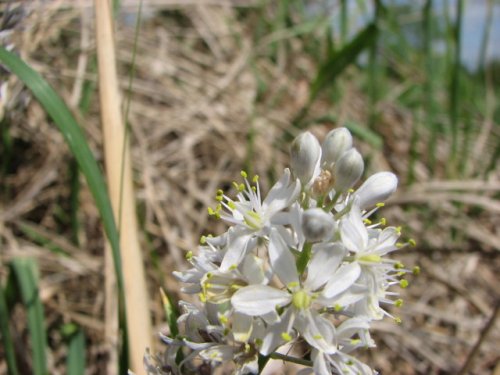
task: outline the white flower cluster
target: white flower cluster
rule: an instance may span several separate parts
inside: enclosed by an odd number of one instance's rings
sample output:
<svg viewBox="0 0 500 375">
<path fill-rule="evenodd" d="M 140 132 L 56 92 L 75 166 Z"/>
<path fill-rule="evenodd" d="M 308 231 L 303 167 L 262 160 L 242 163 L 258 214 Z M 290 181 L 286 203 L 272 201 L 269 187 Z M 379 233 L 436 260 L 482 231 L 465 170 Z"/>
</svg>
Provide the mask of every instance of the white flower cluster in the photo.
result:
<svg viewBox="0 0 500 375">
<path fill-rule="evenodd" d="M 374 223 L 369 218 L 397 188 L 397 177 L 388 171 L 373 174 L 356 190 L 352 189 L 362 175 L 364 167 L 362 156 L 352 145 L 352 136 L 345 127 L 330 131 L 322 145 L 310 132 L 302 133 L 291 145 L 291 172 L 288 168 L 263 200 L 257 177 L 250 178 L 242 171 L 243 183 L 234 183 L 237 193 L 235 200 L 221 190 L 217 192 L 217 207 L 208 213 L 231 224 L 227 232 L 217 237 L 203 237 L 197 255 L 189 253 L 187 258 L 193 267 L 185 272 L 174 272 L 175 276 L 185 284 L 182 292 L 198 294 L 201 305 L 180 302 L 183 313 L 178 319 L 179 334 L 175 337 L 162 337 L 168 348 L 158 367 L 149 355 L 146 360 L 149 372 L 156 374 L 170 373 L 177 374 L 200 373 L 202 367 L 209 373 L 220 364 L 232 361 L 235 374 L 257 374 L 281 346 L 297 344 L 310 367 L 301 370 L 299 374 L 375 374 L 371 368 L 354 357 L 354 349 L 375 346 L 369 331 L 371 322 L 390 315 L 383 305 L 401 305 L 402 300 L 396 298 L 397 293 L 388 290 L 392 285 L 407 286 L 407 281 L 401 277 L 408 271 L 401 263 L 385 256 L 411 242 L 399 244 L 400 228 L 386 226 L 386 219 Z"/>
</svg>

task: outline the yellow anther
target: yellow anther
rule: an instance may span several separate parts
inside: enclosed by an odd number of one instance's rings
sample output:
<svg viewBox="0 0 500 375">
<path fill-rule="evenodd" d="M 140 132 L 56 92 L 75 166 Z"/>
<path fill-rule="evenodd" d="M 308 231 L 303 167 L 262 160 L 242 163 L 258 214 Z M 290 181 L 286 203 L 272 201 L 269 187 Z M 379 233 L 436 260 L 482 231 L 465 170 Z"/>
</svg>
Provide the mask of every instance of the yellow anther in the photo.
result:
<svg viewBox="0 0 500 375">
<path fill-rule="evenodd" d="M 420 274 L 421 270 L 419 266 L 415 266 L 412 271 L 413 275 L 418 276 Z"/>
<path fill-rule="evenodd" d="M 240 173 L 243 178 L 247 178 L 248 176 L 247 172 L 243 170 L 240 172 Z"/>
<path fill-rule="evenodd" d="M 395 229 L 398 235 L 401 235 L 402 229 L 402 227 L 400 226 L 396 227 Z"/>
<path fill-rule="evenodd" d="M 338 304 L 337 303 L 334 307 L 334 311 L 336 312 L 340 312 L 342 310 L 342 306 Z"/>
<path fill-rule="evenodd" d="M 230 209 L 233 210 L 237 207 L 236 206 L 234 202 L 235 201 L 228 201 L 228 203 L 227 204 Z"/>
<path fill-rule="evenodd" d="M 381 202 L 378 203 L 377 202 L 375 206 L 379 208 L 386 206 L 385 205 L 385 203 Z"/>
<path fill-rule="evenodd" d="M 359 339 L 351 339 L 350 341 L 352 345 L 356 345 L 360 343 L 362 341 Z"/>
<path fill-rule="evenodd" d="M 353 193 L 355 190 L 351 188 L 346 191 L 349 193 Z"/>
<path fill-rule="evenodd" d="M 225 192 L 221 189 L 218 189 L 216 193 L 216 195 L 223 195 L 224 193 Z"/>
<path fill-rule="evenodd" d="M 416 241 L 414 239 L 410 238 L 408 241 L 409 244 L 413 247 L 417 246 L 416 245 Z"/>
<path fill-rule="evenodd" d="M 394 268 L 396 269 L 400 269 L 404 268 L 404 264 L 400 262 L 398 262 L 394 264 Z"/>
<path fill-rule="evenodd" d="M 396 245 L 397 248 L 401 248 L 405 246 L 405 244 L 400 242 L 397 242 Z"/>
<path fill-rule="evenodd" d="M 386 218 L 381 218 L 380 220 L 380 224 L 383 226 L 387 225 L 387 222 Z"/>
<path fill-rule="evenodd" d="M 284 333 L 281 333 L 281 337 L 284 341 L 288 342 L 292 340 L 292 338 L 290 334 L 286 332 L 282 332 Z"/>
<path fill-rule="evenodd" d="M 252 182 L 255 183 L 257 183 L 259 179 L 259 176 L 258 175 L 254 175 L 253 179 L 252 177 Z"/>
<path fill-rule="evenodd" d="M 402 323 L 402 319 L 398 317 L 395 317 L 394 319 L 397 324 L 401 324 Z"/>
<path fill-rule="evenodd" d="M 208 207 L 207 210 L 209 215 L 211 216 L 215 215 L 215 212 L 212 207 Z"/>
<path fill-rule="evenodd" d="M 364 219 L 363 220 L 364 224 L 371 225 L 372 223 L 372 221 L 370 219 L 366 218 Z"/>
<path fill-rule="evenodd" d="M 251 187 L 252 191 L 256 192 L 257 188 L 254 186 Z"/>
<path fill-rule="evenodd" d="M 318 334 L 319 335 L 314 335 L 313 337 L 314 339 L 319 340 L 323 339 L 323 336 Z"/>
<path fill-rule="evenodd" d="M 234 264 L 230 266 L 229 269 L 229 270 L 233 270 L 237 269 L 238 266 L 236 265 L 238 264 Z"/>
<path fill-rule="evenodd" d="M 251 349 L 251 348 L 250 344 L 246 343 L 245 342 L 244 349 L 245 353 L 250 353 Z"/>
<path fill-rule="evenodd" d="M 232 184 L 235 189 L 238 190 L 239 186 L 239 184 L 237 182 L 233 181 Z"/>
<path fill-rule="evenodd" d="M 219 318 L 219 322 L 220 320 L 221 324 L 225 324 L 224 325 L 228 323 L 229 321 L 229 319 L 224 315 L 220 315 Z"/>
<path fill-rule="evenodd" d="M 185 256 L 186 260 L 191 261 L 193 257 L 193 253 L 192 251 L 188 251 Z"/>
<path fill-rule="evenodd" d="M 240 183 L 237 190 L 240 192 L 241 192 L 245 190 L 245 186 L 242 182 L 241 185 Z"/>
<path fill-rule="evenodd" d="M 395 306 L 398 307 L 402 307 L 403 303 L 403 299 L 399 299 L 395 301 Z"/>
<path fill-rule="evenodd" d="M 214 198 L 219 202 L 223 201 L 223 196 L 219 195 Z"/>
<path fill-rule="evenodd" d="M 291 282 L 287 285 L 288 289 L 292 289 L 298 286 L 299 286 L 299 282 L 295 281 L 294 281 L 292 282 Z"/>
<path fill-rule="evenodd" d="M 204 303 L 206 302 L 206 297 L 203 293 L 199 293 L 198 296 L 201 302 Z"/>
<path fill-rule="evenodd" d="M 406 279 L 404 279 L 400 280 L 400 284 L 399 282 L 401 288 L 403 288 L 403 289 L 408 287 L 409 283 Z"/>
</svg>

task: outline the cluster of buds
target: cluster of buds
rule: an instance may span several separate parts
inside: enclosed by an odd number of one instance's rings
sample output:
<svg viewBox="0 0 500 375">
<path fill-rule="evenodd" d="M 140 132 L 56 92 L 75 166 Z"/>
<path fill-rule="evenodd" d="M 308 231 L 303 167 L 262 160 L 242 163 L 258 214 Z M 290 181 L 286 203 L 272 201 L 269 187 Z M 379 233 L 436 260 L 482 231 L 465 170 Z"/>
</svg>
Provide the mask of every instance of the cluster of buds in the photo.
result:
<svg viewBox="0 0 500 375">
<path fill-rule="evenodd" d="M 402 305 L 397 292 L 388 290 L 392 286 L 406 287 L 408 283 L 403 277 L 408 271 L 400 262 L 386 257 L 390 253 L 415 241 L 400 243 L 401 228 L 389 226 L 383 218 L 374 223 L 370 217 L 397 188 L 397 177 L 391 172 L 382 172 L 372 175 L 358 189 L 353 190 L 364 170 L 363 158 L 353 145 L 351 133 L 344 127 L 329 132 L 322 145 L 309 131 L 299 135 L 291 145 L 291 169 L 285 169 L 281 178 L 263 199 L 257 175 L 252 178 L 242 171 L 243 183 L 233 183 L 237 193 L 233 199 L 220 189 L 216 194 L 217 206 L 209 209 L 209 214 L 230 224 L 229 229 L 223 235 L 202 237 L 197 254 L 188 253 L 187 258 L 192 265 L 190 270 L 173 273 L 184 285 L 182 292 L 198 295 L 200 303 L 179 302 L 183 312 L 177 322 L 180 334 L 173 337 L 162 335 L 162 339 L 168 345 L 163 357 L 146 356 L 146 365 L 150 374 L 180 374 L 199 373 L 202 368 L 210 373 L 221 364 L 231 363 L 235 374 L 258 374 L 265 366 L 266 362 L 285 346 L 297 346 L 295 352 L 303 353 L 300 363 L 311 365 L 300 370 L 300 374 L 372 374 L 377 373 L 355 357 L 355 349 L 375 346 L 370 334 L 371 322 L 387 316 L 399 321 L 385 309 L 387 305 Z M 295 357 L 281 355 L 283 359 L 297 362 Z"/>
</svg>

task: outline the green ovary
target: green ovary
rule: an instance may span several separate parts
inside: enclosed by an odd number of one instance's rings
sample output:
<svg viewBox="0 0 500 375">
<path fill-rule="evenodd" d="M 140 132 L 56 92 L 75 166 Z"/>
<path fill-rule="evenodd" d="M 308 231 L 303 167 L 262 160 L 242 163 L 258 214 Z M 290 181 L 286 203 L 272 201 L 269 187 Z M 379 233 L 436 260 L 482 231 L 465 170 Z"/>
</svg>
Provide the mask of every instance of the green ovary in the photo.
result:
<svg viewBox="0 0 500 375">
<path fill-rule="evenodd" d="M 306 309 L 310 307 L 312 299 L 308 294 L 308 293 L 303 290 L 300 290 L 292 294 L 292 303 L 295 308 L 300 309 Z"/>
</svg>

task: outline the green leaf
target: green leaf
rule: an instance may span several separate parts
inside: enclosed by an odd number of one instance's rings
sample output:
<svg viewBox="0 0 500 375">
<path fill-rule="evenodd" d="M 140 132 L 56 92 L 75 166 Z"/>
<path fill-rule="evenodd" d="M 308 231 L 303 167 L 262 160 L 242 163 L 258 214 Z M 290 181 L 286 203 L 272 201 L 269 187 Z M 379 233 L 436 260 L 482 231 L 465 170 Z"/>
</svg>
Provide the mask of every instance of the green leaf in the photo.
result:
<svg viewBox="0 0 500 375">
<path fill-rule="evenodd" d="M 30 333 L 32 352 L 33 373 L 36 375 L 44 375 L 48 374 L 46 353 L 47 347 L 47 338 L 44 320 L 44 310 L 39 295 L 39 287 L 36 275 L 37 275 L 36 263 L 33 259 L 25 258 L 14 258 L 9 265 L 13 276 L 18 287 L 18 293 L 20 294 L 21 300 L 27 312 L 28 328 Z"/>
<path fill-rule="evenodd" d="M 355 62 L 358 56 L 364 49 L 372 44 L 375 39 L 377 31 L 376 25 L 372 23 L 367 26 L 361 31 L 356 36 L 353 40 L 340 50 L 331 54 L 320 66 L 316 77 L 311 86 L 311 89 L 309 102 L 313 102 L 321 91 L 333 84 L 338 76 L 351 64 Z"/>
<path fill-rule="evenodd" d="M 5 294 L 2 285 L 0 285 L 0 332 L 1 342 L 3 343 L 5 359 L 7 364 L 8 372 L 11 375 L 18 375 L 19 373 L 17 368 L 17 364 L 15 356 L 14 344 L 10 333 L 9 324 L 9 318 L 10 314 L 7 306 Z"/>
<path fill-rule="evenodd" d="M 29 88 L 62 133 L 86 179 L 103 221 L 103 225 L 111 245 L 120 296 L 123 296 L 123 280 L 119 247 L 119 237 L 104 179 L 95 159 L 87 143 L 83 132 L 65 103 L 44 79 L 21 59 L 13 53 L 0 46 L 0 61 Z"/>
<path fill-rule="evenodd" d="M 354 63 L 361 52 L 376 40 L 377 28 L 375 24 L 371 23 L 358 33 L 354 39 L 340 50 L 336 52 L 334 51 L 329 55 L 325 61 L 320 64 L 317 75 L 311 85 L 309 98 L 307 103 L 299 112 L 293 121 L 294 127 L 301 128 L 305 126 L 303 122 L 307 115 L 311 106 L 321 91 L 332 86 L 337 78 L 350 64 Z M 292 135 L 286 132 L 285 137 Z"/>
<path fill-rule="evenodd" d="M 62 331 L 63 336 L 65 336 L 68 343 L 68 351 L 66 363 L 67 365 L 67 375 L 82 375 L 85 373 L 86 361 L 85 355 L 86 351 L 85 346 L 85 336 L 83 331 L 76 324 L 71 323 L 63 326 Z"/>
<path fill-rule="evenodd" d="M 170 334 L 173 338 L 178 335 L 178 328 L 177 323 L 178 313 L 175 308 L 171 301 L 171 298 L 165 292 L 161 287 L 160 291 L 162 299 L 163 306 L 167 322 L 170 329 Z"/>
</svg>

